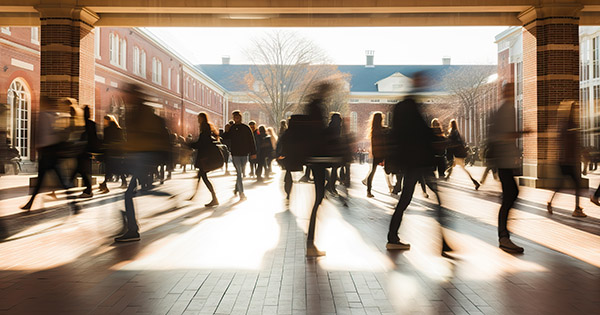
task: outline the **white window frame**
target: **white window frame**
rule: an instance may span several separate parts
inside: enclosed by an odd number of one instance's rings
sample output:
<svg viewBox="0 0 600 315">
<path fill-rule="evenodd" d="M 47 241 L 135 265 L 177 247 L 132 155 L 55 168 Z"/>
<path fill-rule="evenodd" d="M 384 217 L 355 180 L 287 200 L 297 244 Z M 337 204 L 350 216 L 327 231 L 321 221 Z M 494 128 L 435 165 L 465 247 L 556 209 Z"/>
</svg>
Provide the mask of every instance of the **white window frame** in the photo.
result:
<svg viewBox="0 0 600 315">
<path fill-rule="evenodd" d="M 133 51 L 133 73 L 137 75 L 141 75 L 141 70 L 140 65 L 141 67 L 140 60 L 140 50 L 138 46 L 134 46 Z"/>
<path fill-rule="evenodd" d="M 168 74 L 167 81 L 168 89 L 171 89 L 172 85 L 171 86 L 172 81 L 171 83 L 172 72 L 171 74 L 172 70 L 170 66 L 168 69 Z"/>
<path fill-rule="evenodd" d="M 146 64 L 147 66 L 146 58 L 146 54 L 145 50 L 141 49 L 140 56 L 140 75 L 145 78 L 146 78 Z"/>
<path fill-rule="evenodd" d="M 0 27 L 2 33 L 7 35 L 11 35 L 10 27 Z"/>
<path fill-rule="evenodd" d="M 176 80 L 176 89 L 177 93 L 180 93 L 180 75 L 181 74 L 177 73 Z"/>
<path fill-rule="evenodd" d="M 31 152 L 31 92 L 25 82 L 21 78 L 17 78 L 9 85 L 9 89 L 7 93 L 7 102 L 10 107 L 10 117 L 9 136 L 11 140 L 11 145 L 18 149 L 22 159 L 30 158 Z M 26 138 L 26 149 L 24 152 L 15 139 L 18 137 L 15 132 L 20 130 L 15 130 L 15 116 L 22 120 L 26 120 L 26 126 L 21 126 L 27 128 L 25 136 Z M 15 111 L 15 104 L 13 104 L 12 91 L 18 86 L 21 87 L 18 93 L 25 97 L 19 98 L 25 101 L 27 114 L 25 118 L 21 117 L 22 111 Z M 23 138 L 22 136 L 17 138 Z"/>
<path fill-rule="evenodd" d="M 127 42 L 125 38 L 124 38 L 120 40 L 119 45 L 119 66 L 124 69 L 126 69 L 127 61 Z"/>
<path fill-rule="evenodd" d="M 350 129 L 350 130 L 352 133 L 356 133 L 358 130 L 358 117 L 357 112 L 351 112 Z"/>
<path fill-rule="evenodd" d="M 100 28 L 96 27 L 95 29 L 94 27 L 94 49 L 95 59 L 101 59 L 100 44 L 101 39 L 100 34 Z"/>
<path fill-rule="evenodd" d="M 38 45 L 40 44 L 39 37 L 39 27 L 31 27 L 31 43 Z"/>
</svg>

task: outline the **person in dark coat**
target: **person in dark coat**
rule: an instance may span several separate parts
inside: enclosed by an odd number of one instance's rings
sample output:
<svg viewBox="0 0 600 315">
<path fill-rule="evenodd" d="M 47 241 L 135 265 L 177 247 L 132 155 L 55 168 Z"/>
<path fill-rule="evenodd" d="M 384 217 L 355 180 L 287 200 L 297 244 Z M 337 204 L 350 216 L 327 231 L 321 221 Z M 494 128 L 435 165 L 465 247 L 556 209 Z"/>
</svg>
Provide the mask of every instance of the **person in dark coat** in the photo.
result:
<svg viewBox="0 0 600 315">
<path fill-rule="evenodd" d="M 367 187 L 367 197 L 371 198 L 375 196 L 371 193 L 372 185 L 372 181 L 378 165 L 384 161 L 385 149 L 385 138 L 386 128 L 383 124 L 383 113 L 379 112 L 374 112 L 371 117 L 371 127 L 369 133 L 369 137 L 371 141 L 372 162 L 370 171 L 367 177 L 363 182 Z"/>
<path fill-rule="evenodd" d="M 264 126 L 265 125 L 259 125 L 257 136 L 255 137 L 257 149 L 257 164 L 256 173 L 257 181 L 259 182 L 263 181 L 263 170 L 264 172 L 264 176 L 268 178 L 268 172 L 267 163 L 273 151 L 271 140 L 271 136 L 268 135 Z"/>
<path fill-rule="evenodd" d="M 230 147 L 233 163 L 236 170 L 236 183 L 234 191 L 234 195 L 239 193 L 240 200 L 245 200 L 246 198 L 243 185 L 242 176 L 245 165 L 248 161 L 248 157 L 256 160 L 256 149 L 255 140 L 251 129 L 246 125 L 242 123 L 242 116 L 240 112 L 236 110 L 232 114 L 234 125 L 227 125 L 224 133 L 222 137 L 230 142 L 231 147 Z"/>
<path fill-rule="evenodd" d="M 466 174 L 467 174 L 474 185 L 475 190 L 478 190 L 480 186 L 479 182 L 473 178 L 469 171 L 465 167 L 465 159 L 467 155 L 467 150 L 464 142 L 460 134 L 456 120 L 452 119 L 449 124 L 448 137 L 447 136 L 448 142 L 447 151 L 448 157 L 451 162 L 446 179 L 450 179 L 449 178 L 455 165 L 460 166 Z"/>
<path fill-rule="evenodd" d="M 83 107 L 83 112 L 85 124 L 85 131 L 81 134 L 80 141 L 86 141 L 85 150 L 77 156 L 77 165 L 75 170 L 71 177 L 73 180 L 78 173 L 81 175 L 85 188 L 79 198 L 89 198 L 93 196 L 91 180 L 91 161 L 92 153 L 98 153 L 100 149 L 100 143 L 97 134 L 96 123 L 90 119 L 91 115 L 90 109 L 87 105 Z"/>
<path fill-rule="evenodd" d="M 198 168 L 198 180 L 196 189 L 193 195 L 188 200 L 193 200 L 200 185 L 200 180 L 203 180 L 205 184 L 211 193 L 212 199 L 209 203 L 205 204 L 206 207 L 211 207 L 219 205 L 215 190 L 207 175 L 207 171 L 203 169 L 203 164 L 198 162 L 206 157 L 209 146 L 214 146 L 213 141 L 213 137 L 217 142 L 219 139 L 218 132 L 213 124 L 209 122 L 207 114 L 204 112 L 198 113 L 198 121 L 200 132 L 198 140 L 190 145 L 193 148 L 197 150 L 197 154 L 195 166 Z"/>
<path fill-rule="evenodd" d="M 395 249 L 404 250 L 410 249 L 410 244 L 401 242 L 398 233 L 404 212 L 410 203 L 418 180 L 424 177 L 436 195 L 438 200 L 437 214 L 439 222 L 443 225 L 441 202 L 435 179 L 430 178 L 432 168 L 435 164 L 434 135 L 432 130 L 422 116 L 420 106 L 413 94 L 394 107 L 392 127 L 390 131 L 390 148 L 391 154 L 389 158 L 394 159 L 398 166 L 403 170 L 404 178 L 404 184 L 399 201 L 392 216 L 387 237 L 388 241 L 386 248 L 391 250 Z M 413 87 L 415 93 L 427 89 L 429 77 L 423 71 L 413 75 Z M 442 254 L 451 251 L 442 234 Z"/>
<path fill-rule="evenodd" d="M 107 182 L 114 174 L 120 177 L 122 183 L 121 188 L 127 188 L 127 182 L 122 165 L 123 159 L 122 147 L 125 140 L 123 131 L 113 115 L 106 115 L 104 118 L 105 123 L 103 144 L 104 148 L 105 162 L 105 174 L 104 182 L 100 184 L 99 190 L 106 194 L 110 191 L 107 186 Z"/>
<path fill-rule="evenodd" d="M 559 121 L 557 127 L 558 135 L 557 139 L 560 150 L 559 155 L 559 166 L 562 177 L 558 186 L 555 190 L 547 204 L 547 211 L 551 214 L 553 213 L 552 206 L 552 202 L 557 192 L 561 190 L 564 183 L 564 178 L 566 177 L 572 180 L 575 188 L 575 208 L 571 215 L 574 217 L 587 217 L 580 205 L 579 200 L 581 187 L 580 183 L 581 177 L 580 171 L 581 159 L 581 150 L 579 136 L 580 129 L 576 120 L 576 113 L 577 107 L 573 105 L 573 102 L 563 102 L 558 109 L 557 116 Z"/>
</svg>

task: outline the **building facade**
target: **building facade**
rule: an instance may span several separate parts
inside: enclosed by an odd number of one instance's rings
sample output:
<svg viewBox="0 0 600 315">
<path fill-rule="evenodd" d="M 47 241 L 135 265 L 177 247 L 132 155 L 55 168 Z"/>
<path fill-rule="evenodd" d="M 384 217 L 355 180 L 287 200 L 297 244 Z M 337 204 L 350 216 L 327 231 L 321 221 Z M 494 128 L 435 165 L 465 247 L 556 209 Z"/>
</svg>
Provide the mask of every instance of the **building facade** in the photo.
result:
<svg viewBox="0 0 600 315">
<path fill-rule="evenodd" d="M 123 98 L 124 88 L 127 83 L 139 84 L 153 99 L 146 103 L 155 108 L 155 112 L 166 119 L 168 127 L 171 131 L 180 135 L 198 135 L 197 114 L 202 111 L 207 112 L 214 123 L 221 127 L 225 121 L 228 109 L 227 91 L 163 43 L 148 30 L 136 28 L 94 28 L 94 68 L 88 70 L 94 74 L 94 104 L 80 104 L 90 105 L 93 110 L 92 117 L 98 124 L 101 131 L 105 114 L 113 114 L 123 123 L 125 108 Z M 32 161 L 36 159 L 35 144 L 36 115 L 39 111 L 40 71 L 40 41 L 38 28 L 22 27 L 1 27 L 0 33 L 0 104 L 6 102 L 8 110 L 6 120 L 3 124 L 12 145 L 18 149 L 23 159 Z"/>
</svg>

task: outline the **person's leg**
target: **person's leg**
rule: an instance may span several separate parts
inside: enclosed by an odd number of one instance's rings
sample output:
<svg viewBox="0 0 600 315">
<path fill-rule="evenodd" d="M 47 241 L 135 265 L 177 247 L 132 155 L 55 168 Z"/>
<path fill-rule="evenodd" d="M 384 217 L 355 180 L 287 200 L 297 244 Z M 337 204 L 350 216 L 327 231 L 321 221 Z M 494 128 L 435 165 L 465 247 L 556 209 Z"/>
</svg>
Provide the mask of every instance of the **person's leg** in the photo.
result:
<svg viewBox="0 0 600 315">
<path fill-rule="evenodd" d="M 377 166 L 375 159 L 371 165 L 371 169 L 369 174 L 367 178 L 367 195 L 368 197 L 372 197 L 371 191 L 372 187 L 372 183 Z"/>
<path fill-rule="evenodd" d="M 202 171 L 203 172 L 199 172 L 199 177 L 201 177 L 211 194 L 212 199 L 208 204 L 204 205 L 208 207 L 218 205 L 219 203 L 217 199 L 216 193 L 212 184 L 208 178 L 207 173 Z"/>
<path fill-rule="evenodd" d="M 327 184 L 327 189 L 332 193 L 337 194 L 336 185 L 338 178 L 338 166 L 333 166 L 331 171 L 331 175 L 329 176 L 329 180 Z"/>
<path fill-rule="evenodd" d="M 518 194 L 518 187 L 514 179 L 512 169 L 499 169 L 498 174 L 501 182 L 502 190 L 502 201 L 501 206 L 499 211 L 498 222 L 498 237 L 501 238 L 505 237 L 508 238 L 510 237 L 509 232 L 507 228 L 507 223 L 509 212 L 517 198 Z"/>
<path fill-rule="evenodd" d="M 87 194 L 88 195 L 92 195 L 91 172 L 91 161 L 90 157 L 86 154 L 87 155 L 80 156 L 78 159 L 78 165 L 79 173 L 81 174 L 84 184 L 86 188 L 83 192 L 83 195 Z"/>
<path fill-rule="evenodd" d="M 284 190 L 286 194 L 286 199 L 289 199 L 291 192 L 293 184 L 292 176 L 290 171 L 288 170 L 286 170 L 284 177 Z"/>
<path fill-rule="evenodd" d="M 242 178 L 244 166 L 244 161 L 242 156 L 232 156 L 232 160 L 236 171 L 236 182 L 234 192 L 236 193 L 243 192 L 242 182 Z"/>
<path fill-rule="evenodd" d="M 24 210 L 29 210 L 33 204 L 35 198 L 39 192 L 43 183 L 43 181 L 48 170 L 52 168 L 52 163 L 53 159 L 48 155 L 51 153 L 46 153 L 40 149 L 40 155 L 38 162 L 38 174 L 36 184 L 33 189 L 32 194 L 29 200 L 25 205 L 20 208 Z"/>
<path fill-rule="evenodd" d="M 419 171 L 411 169 L 404 172 L 404 184 L 399 201 L 392 216 L 390 223 L 388 234 L 388 243 L 398 243 L 400 240 L 398 235 L 398 231 L 400 227 L 402 220 L 403 214 L 406 209 L 411 202 L 415 187 L 417 181 L 421 175 Z"/>
<path fill-rule="evenodd" d="M 577 209 L 581 208 L 579 206 L 580 186 L 580 179 L 578 175 L 577 166 L 573 165 L 567 165 L 569 166 L 565 166 L 565 171 L 571 179 L 573 182 L 575 189 L 575 208 Z"/>
<path fill-rule="evenodd" d="M 461 168 L 468 176 L 473 183 L 476 191 L 480 187 L 480 183 L 472 177 L 471 173 L 466 169 L 465 164 L 465 160 L 463 159 L 456 158 L 457 163 Z"/>
<path fill-rule="evenodd" d="M 314 238 L 316 226 L 316 221 L 317 213 L 319 206 L 324 198 L 325 188 L 325 167 L 318 165 L 312 165 L 311 167 L 313 172 L 315 191 L 315 201 L 312 209 L 310 218 L 309 223 L 309 227 L 307 237 L 307 255 L 312 256 L 319 256 L 323 254 L 317 250 L 314 243 Z"/>
</svg>

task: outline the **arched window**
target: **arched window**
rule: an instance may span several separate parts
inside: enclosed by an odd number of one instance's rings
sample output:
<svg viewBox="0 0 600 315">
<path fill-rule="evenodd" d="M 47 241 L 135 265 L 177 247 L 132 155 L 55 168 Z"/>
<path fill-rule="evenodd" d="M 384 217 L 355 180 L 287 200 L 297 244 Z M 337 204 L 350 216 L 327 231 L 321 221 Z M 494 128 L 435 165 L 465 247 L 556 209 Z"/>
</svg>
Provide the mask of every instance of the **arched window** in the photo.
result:
<svg viewBox="0 0 600 315">
<path fill-rule="evenodd" d="M 245 113 L 244 111 L 242 118 L 243 116 L 243 118 L 242 122 L 247 124 L 250 120 L 251 119 L 250 112 L 246 111 Z"/>
<path fill-rule="evenodd" d="M 26 158 L 30 156 L 30 147 L 29 143 L 30 135 L 30 108 L 31 98 L 30 93 L 26 86 L 20 79 L 16 79 L 11 84 L 7 93 L 8 103 L 11 111 L 10 122 L 9 136 L 11 140 L 11 145 L 18 150 L 22 158 Z"/>
<path fill-rule="evenodd" d="M 357 131 L 357 126 L 358 128 L 357 121 L 358 123 L 357 113 L 355 112 L 351 112 L 351 116 L 350 127 L 351 132 L 356 133 Z"/>
</svg>

